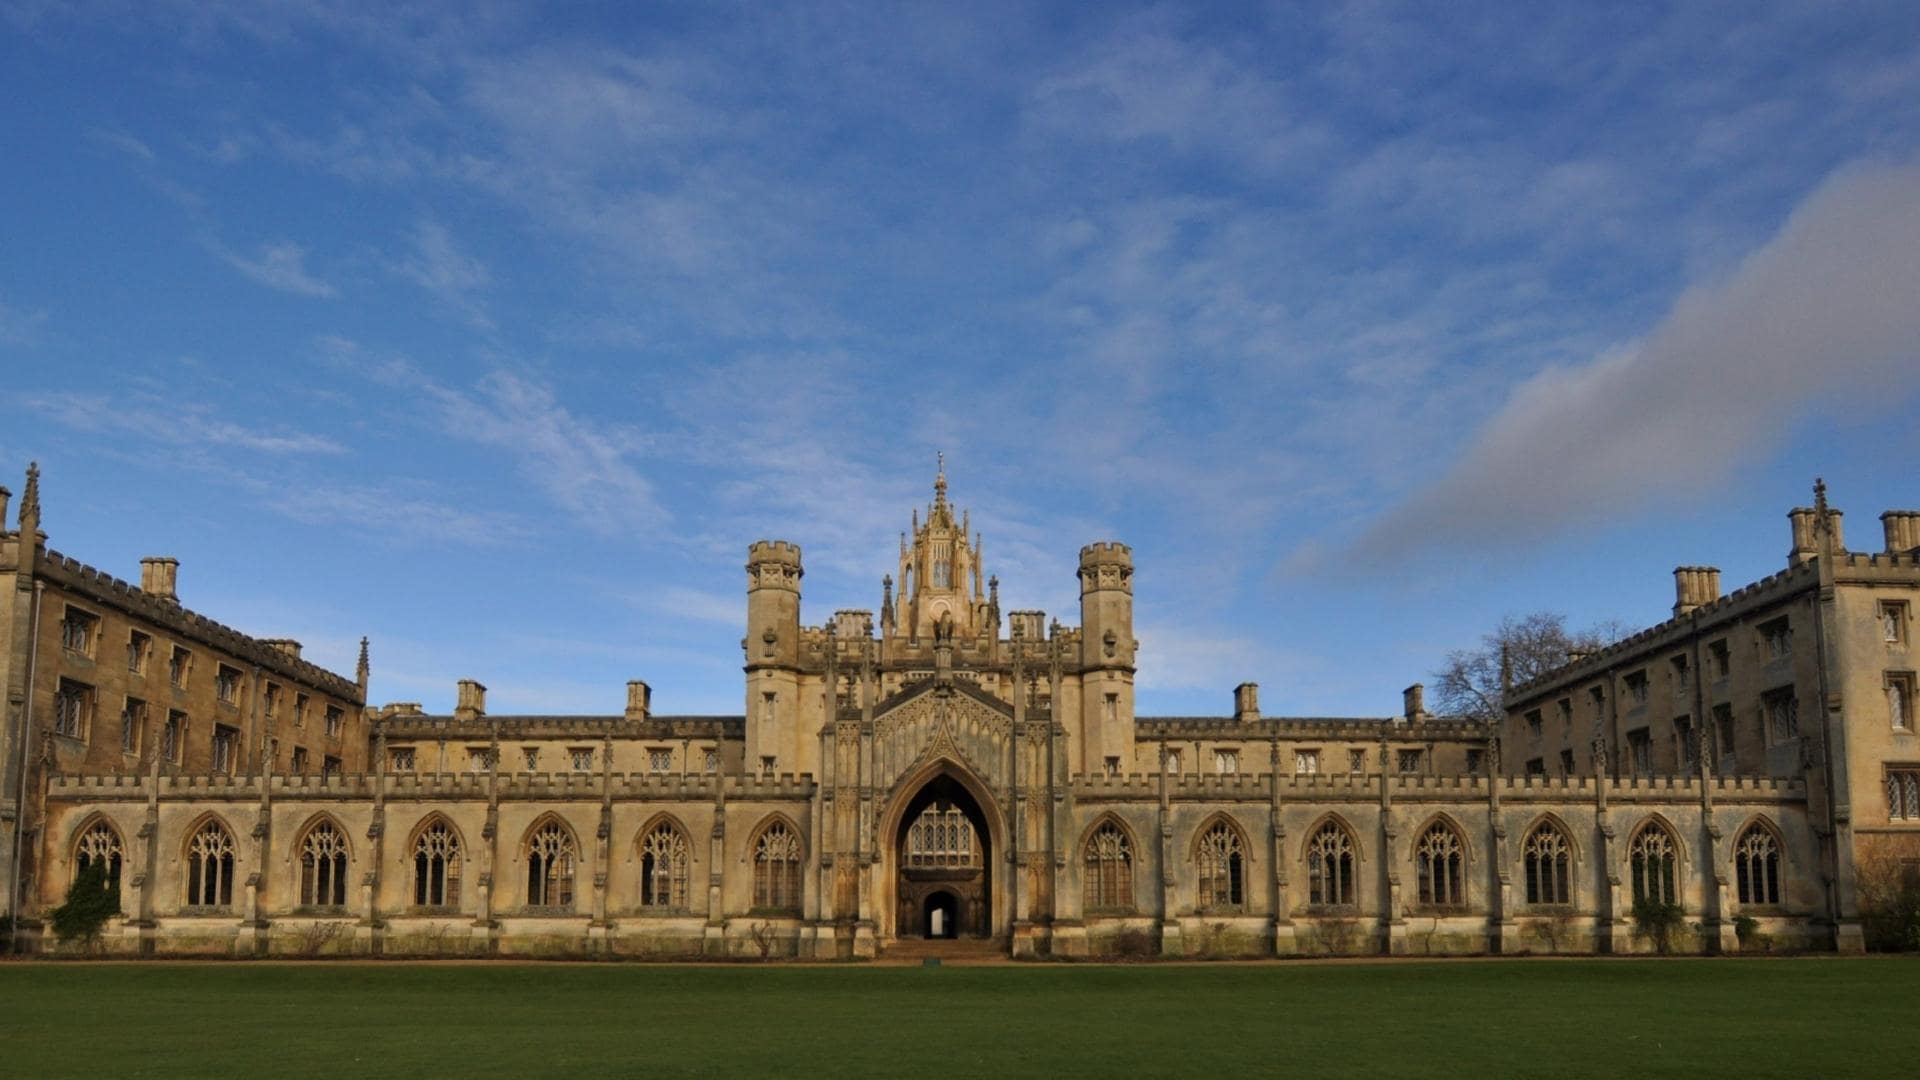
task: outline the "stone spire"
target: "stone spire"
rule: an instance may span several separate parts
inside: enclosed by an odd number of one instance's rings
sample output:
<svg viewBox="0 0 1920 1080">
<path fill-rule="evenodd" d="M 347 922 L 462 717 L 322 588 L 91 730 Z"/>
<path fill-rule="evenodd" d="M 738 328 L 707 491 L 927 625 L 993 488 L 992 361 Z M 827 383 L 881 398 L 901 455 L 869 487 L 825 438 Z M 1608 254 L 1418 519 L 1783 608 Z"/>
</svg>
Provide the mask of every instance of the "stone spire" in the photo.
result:
<svg viewBox="0 0 1920 1080">
<path fill-rule="evenodd" d="M 951 527 L 951 509 L 947 500 L 947 483 L 944 471 L 944 452 L 937 452 L 937 468 L 934 486 L 935 498 L 928 519 L 929 525 L 937 527 Z"/>
<path fill-rule="evenodd" d="M 370 672 L 369 653 L 369 639 L 364 635 L 360 641 L 359 653 L 356 668 L 356 681 L 363 703 L 368 689 Z"/>
</svg>

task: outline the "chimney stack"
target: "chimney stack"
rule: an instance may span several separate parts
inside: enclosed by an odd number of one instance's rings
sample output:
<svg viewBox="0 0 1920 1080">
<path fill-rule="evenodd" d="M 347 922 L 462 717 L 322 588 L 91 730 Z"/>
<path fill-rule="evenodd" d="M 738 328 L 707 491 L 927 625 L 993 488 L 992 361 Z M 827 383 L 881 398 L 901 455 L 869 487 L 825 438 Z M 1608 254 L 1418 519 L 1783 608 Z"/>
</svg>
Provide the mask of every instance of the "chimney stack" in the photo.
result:
<svg viewBox="0 0 1920 1080">
<path fill-rule="evenodd" d="M 291 639 L 266 639 L 262 642 L 294 659 L 301 659 L 302 646 L 299 641 Z"/>
<path fill-rule="evenodd" d="M 650 687 L 645 681 L 632 680 L 627 683 L 627 700 L 625 712 L 625 718 L 630 721 L 644 721 L 648 719 L 650 708 Z"/>
<path fill-rule="evenodd" d="M 1717 601 L 1721 596 L 1720 573 L 1719 568 L 1704 566 L 1681 566 L 1673 569 L 1676 600 L 1672 610 L 1674 617 L 1685 615 L 1695 609 Z"/>
<path fill-rule="evenodd" d="M 141 560 L 141 590 L 148 595 L 167 602 L 178 604 L 177 581 L 178 560 L 172 557 L 146 557 Z"/>
<path fill-rule="evenodd" d="M 478 682 L 469 679 L 459 681 L 457 703 L 454 716 L 457 720 L 470 721 L 485 715 L 485 699 L 486 687 Z"/>
<path fill-rule="evenodd" d="M 1403 710 L 1405 721 L 1416 722 L 1430 718 L 1424 706 L 1424 684 L 1416 683 L 1403 690 Z"/>
<path fill-rule="evenodd" d="M 1891 554 L 1908 554 L 1920 549 L 1920 510 L 1889 510 L 1881 515 L 1885 536 L 1886 553 Z M 0 489 L 0 499 L 4 499 L 4 489 Z M 0 502 L 0 508 L 4 508 L 4 502 Z"/>
<path fill-rule="evenodd" d="M 1260 717 L 1258 697 L 1258 684 L 1249 682 L 1237 685 L 1234 694 L 1236 721 L 1243 723 L 1258 721 Z"/>
</svg>

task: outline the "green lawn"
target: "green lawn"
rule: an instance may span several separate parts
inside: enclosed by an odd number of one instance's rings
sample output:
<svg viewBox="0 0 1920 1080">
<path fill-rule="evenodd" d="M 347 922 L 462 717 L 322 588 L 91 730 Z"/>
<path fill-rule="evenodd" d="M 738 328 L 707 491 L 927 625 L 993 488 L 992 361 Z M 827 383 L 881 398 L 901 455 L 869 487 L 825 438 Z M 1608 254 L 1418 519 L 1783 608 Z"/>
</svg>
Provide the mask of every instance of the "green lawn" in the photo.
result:
<svg viewBox="0 0 1920 1080">
<path fill-rule="evenodd" d="M 0 1071 L 8 1076 L 515 1077 L 562 1075 L 1102 1076 L 1257 1075 L 1607 1076 L 1910 1076 L 1920 1051 L 1920 960 L 1822 958 L 1787 960 L 1579 960 L 1165 966 L 809 967 L 486 964 L 0 964 Z"/>
</svg>

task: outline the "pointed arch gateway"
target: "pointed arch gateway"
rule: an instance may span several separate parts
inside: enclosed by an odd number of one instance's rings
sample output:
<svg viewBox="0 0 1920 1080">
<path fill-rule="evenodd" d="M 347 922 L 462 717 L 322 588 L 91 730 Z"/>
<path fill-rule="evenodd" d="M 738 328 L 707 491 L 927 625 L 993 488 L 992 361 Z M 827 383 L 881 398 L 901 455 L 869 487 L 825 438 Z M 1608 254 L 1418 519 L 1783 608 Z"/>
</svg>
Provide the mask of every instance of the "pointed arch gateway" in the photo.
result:
<svg viewBox="0 0 1920 1080">
<path fill-rule="evenodd" d="M 912 771 L 897 786 L 881 826 L 887 860 L 882 881 L 883 935 L 892 938 L 959 937 L 986 938 L 1004 935 L 1007 921 L 1006 883 L 993 869 L 1006 841 L 1006 829 L 988 786 L 961 762 L 942 756 Z"/>
</svg>

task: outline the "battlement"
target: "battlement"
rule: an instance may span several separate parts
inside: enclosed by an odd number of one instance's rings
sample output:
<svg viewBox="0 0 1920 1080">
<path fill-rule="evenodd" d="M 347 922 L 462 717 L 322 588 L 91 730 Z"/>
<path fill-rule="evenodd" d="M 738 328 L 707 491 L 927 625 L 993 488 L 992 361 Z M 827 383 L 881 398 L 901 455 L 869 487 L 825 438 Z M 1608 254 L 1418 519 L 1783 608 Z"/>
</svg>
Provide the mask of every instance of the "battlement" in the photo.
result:
<svg viewBox="0 0 1920 1080">
<path fill-rule="evenodd" d="M 1131 549 L 1128 545 L 1115 541 L 1103 541 L 1084 545 L 1080 552 L 1080 566 L 1085 567 L 1110 564 L 1132 565 Z"/>
<path fill-rule="evenodd" d="M 788 541 L 763 539 L 749 544 L 749 564 L 764 562 L 777 562 L 797 567 L 801 565 L 802 554 L 799 545 Z"/>
<path fill-rule="evenodd" d="M 320 667 L 268 640 L 258 639 L 185 608 L 170 596 L 150 594 L 112 575 L 49 548 L 39 568 L 48 581 L 85 597 L 120 609 L 192 640 L 221 650 L 287 678 L 313 686 L 346 701 L 360 703 L 360 691 L 354 682 Z"/>
<path fill-rule="evenodd" d="M 1794 565 L 1626 637 L 1571 661 L 1515 687 L 1506 699 L 1508 709 L 1554 687 L 1602 672 L 1622 659 L 1652 647 L 1666 638 L 1716 620 L 1737 618 L 1751 608 L 1782 599 L 1789 593 L 1817 582 L 1818 570 L 1813 561 Z M 1838 561 L 1851 567 L 1856 556 L 1849 552 Z"/>
</svg>

